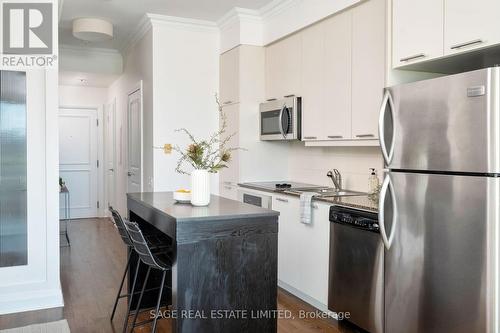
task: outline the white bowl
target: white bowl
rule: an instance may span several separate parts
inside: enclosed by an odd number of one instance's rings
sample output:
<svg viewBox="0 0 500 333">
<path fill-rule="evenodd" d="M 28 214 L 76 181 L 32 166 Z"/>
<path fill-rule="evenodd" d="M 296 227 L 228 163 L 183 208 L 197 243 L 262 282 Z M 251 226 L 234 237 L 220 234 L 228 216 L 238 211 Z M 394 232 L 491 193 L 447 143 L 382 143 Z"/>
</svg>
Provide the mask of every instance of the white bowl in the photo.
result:
<svg viewBox="0 0 500 333">
<path fill-rule="evenodd" d="M 191 199 L 191 193 L 179 192 L 174 192 L 173 196 L 174 200 L 175 200 L 180 203 L 190 203 Z"/>
</svg>

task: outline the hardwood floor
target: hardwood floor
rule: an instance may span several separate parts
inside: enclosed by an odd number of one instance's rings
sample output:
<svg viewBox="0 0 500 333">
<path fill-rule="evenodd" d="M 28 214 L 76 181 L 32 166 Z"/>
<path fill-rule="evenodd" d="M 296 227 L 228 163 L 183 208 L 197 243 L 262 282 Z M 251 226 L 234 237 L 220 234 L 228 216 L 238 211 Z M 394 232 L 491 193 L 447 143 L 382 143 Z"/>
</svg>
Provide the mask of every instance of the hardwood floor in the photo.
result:
<svg viewBox="0 0 500 333">
<path fill-rule="evenodd" d="M 122 242 L 111 222 L 106 219 L 89 219 L 85 220 L 73 220 L 69 226 L 69 234 L 71 242 L 71 247 L 61 247 L 61 281 L 65 304 L 64 308 L 36 311 L 0 316 L 0 329 L 4 329 L 57 320 L 64 318 L 68 320 L 70 328 L 73 333 L 94 333 L 121 332 L 126 309 L 125 300 L 120 301 L 113 324 L 109 319 L 117 289 L 126 261 L 126 252 Z M 278 333 L 312 333 L 317 332 L 340 333 L 351 333 L 357 331 L 329 319 L 299 319 L 299 310 L 314 311 L 312 307 L 284 291 L 280 290 L 278 296 L 278 309 L 283 310 L 289 310 L 294 319 L 279 319 L 278 324 Z M 160 319 L 158 332 L 170 332 L 170 321 Z M 135 330 L 137 332 L 149 332 L 149 326 Z"/>
</svg>

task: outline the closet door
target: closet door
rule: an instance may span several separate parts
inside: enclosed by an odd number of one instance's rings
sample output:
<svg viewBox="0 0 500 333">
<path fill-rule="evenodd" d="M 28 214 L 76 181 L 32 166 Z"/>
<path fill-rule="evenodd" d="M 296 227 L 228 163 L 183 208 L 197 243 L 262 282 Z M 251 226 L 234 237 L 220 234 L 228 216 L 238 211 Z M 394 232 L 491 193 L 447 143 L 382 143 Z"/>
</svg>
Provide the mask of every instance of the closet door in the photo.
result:
<svg viewBox="0 0 500 333">
<path fill-rule="evenodd" d="M 28 257 L 27 232 L 27 130 L 26 89 L 26 72 L 0 71 L 0 267 L 6 267 L 27 265 Z"/>
</svg>

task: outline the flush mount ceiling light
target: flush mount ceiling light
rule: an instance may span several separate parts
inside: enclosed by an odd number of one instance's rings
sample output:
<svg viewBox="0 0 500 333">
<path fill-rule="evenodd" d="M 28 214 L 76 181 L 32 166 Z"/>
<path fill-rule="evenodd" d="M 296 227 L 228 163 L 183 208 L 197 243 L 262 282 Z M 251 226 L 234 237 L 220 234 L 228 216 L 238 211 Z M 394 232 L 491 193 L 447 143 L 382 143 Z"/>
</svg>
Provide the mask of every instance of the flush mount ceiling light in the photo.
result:
<svg viewBox="0 0 500 333">
<path fill-rule="evenodd" d="M 77 38 L 85 41 L 94 42 L 98 42 L 107 40 L 113 38 L 113 25 L 109 22 L 105 20 L 101 19 L 93 18 L 78 18 L 73 21 L 73 36 Z"/>
</svg>

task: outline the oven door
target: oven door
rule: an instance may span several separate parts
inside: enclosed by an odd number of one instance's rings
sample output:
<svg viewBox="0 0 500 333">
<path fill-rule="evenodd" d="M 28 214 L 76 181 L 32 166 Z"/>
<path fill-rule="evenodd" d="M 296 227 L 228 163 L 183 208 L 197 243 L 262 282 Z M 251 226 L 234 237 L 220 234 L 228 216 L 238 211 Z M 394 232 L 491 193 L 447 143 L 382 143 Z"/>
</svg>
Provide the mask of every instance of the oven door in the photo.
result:
<svg viewBox="0 0 500 333">
<path fill-rule="evenodd" d="M 272 205 L 272 197 L 267 195 L 258 194 L 254 192 L 243 190 L 238 190 L 238 197 L 239 201 L 245 203 L 264 208 L 269 209 L 271 209 Z"/>
</svg>

